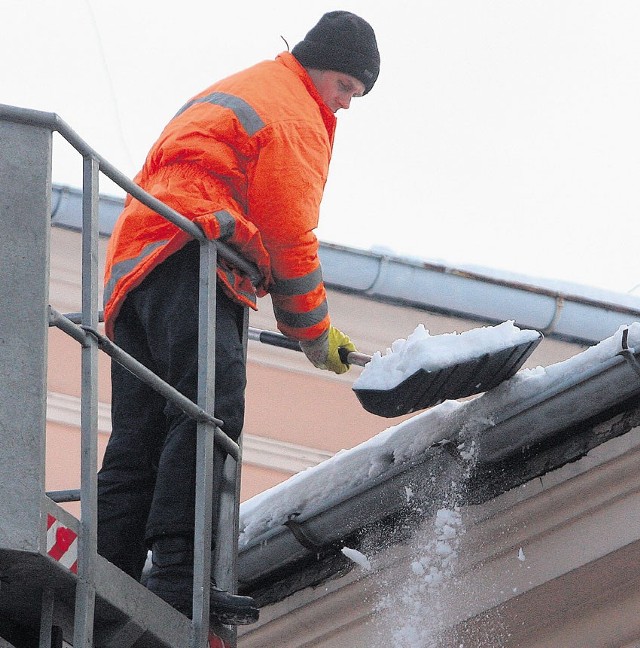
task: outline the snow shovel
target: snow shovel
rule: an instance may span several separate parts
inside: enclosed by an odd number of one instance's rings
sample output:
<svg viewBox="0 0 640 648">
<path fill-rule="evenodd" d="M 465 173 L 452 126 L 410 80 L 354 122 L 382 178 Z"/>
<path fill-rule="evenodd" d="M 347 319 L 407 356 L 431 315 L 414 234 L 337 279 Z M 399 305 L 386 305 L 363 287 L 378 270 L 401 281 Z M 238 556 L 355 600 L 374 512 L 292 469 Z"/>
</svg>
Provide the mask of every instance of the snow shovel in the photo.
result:
<svg viewBox="0 0 640 648">
<path fill-rule="evenodd" d="M 431 407 L 449 399 L 455 400 L 488 391 L 515 375 L 543 338 L 542 334 L 536 331 L 531 339 L 494 351 L 490 351 L 469 359 L 435 370 L 419 369 L 390 389 L 366 389 L 353 387 L 353 390 L 364 409 L 373 414 L 389 418 L 407 414 Z M 298 351 L 302 350 L 298 342 L 279 333 L 249 327 L 248 335 L 249 339 L 274 346 Z M 364 367 L 371 360 L 371 356 L 357 352 L 349 352 L 340 355 L 343 362 Z"/>
</svg>

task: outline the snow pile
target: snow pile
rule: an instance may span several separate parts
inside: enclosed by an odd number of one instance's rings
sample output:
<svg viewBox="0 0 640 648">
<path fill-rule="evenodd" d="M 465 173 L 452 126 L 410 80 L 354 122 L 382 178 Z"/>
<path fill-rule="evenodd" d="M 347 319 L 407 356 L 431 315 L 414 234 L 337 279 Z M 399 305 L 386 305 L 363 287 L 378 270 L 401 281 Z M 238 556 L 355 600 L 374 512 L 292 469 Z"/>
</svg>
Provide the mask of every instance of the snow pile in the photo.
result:
<svg viewBox="0 0 640 648">
<path fill-rule="evenodd" d="M 512 321 L 508 321 L 496 326 L 476 328 L 459 334 L 453 333 L 431 336 L 423 324 L 418 325 L 409 338 L 396 340 L 384 354 L 377 351 L 353 384 L 354 389 L 373 389 L 384 390 L 393 388 L 420 369 L 431 371 L 445 368 L 488 353 L 536 340 L 539 336 L 538 331 L 518 329 Z"/>
</svg>

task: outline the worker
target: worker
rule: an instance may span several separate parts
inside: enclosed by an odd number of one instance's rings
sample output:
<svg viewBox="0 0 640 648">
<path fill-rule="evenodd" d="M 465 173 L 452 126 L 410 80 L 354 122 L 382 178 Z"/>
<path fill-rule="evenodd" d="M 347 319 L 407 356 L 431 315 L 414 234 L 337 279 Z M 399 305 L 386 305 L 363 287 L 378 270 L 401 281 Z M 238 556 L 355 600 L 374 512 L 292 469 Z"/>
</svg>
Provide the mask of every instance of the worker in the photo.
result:
<svg viewBox="0 0 640 648">
<path fill-rule="evenodd" d="M 217 272 L 215 416 L 223 421 L 223 432 L 236 441 L 243 427 L 246 375 L 243 335 L 245 309 L 256 307 L 257 298 L 270 293 L 279 330 L 298 341 L 313 366 L 340 374 L 350 368 L 339 358 L 338 347 L 356 350 L 350 339 L 331 324 L 314 231 L 330 162 L 338 109 L 348 109 L 352 99 L 369 93 L 378 77 L 380 60 L 374 31 L 365 20 L 347 11 L 327 12 L 293 49 L 219 81 L 194 97 L 178 111 L 152 147 L 135 183 L 198 225 L 209 239 L 223 241 L 259 268 L 263 278 L 258 287 L 220 257 Z M 98 476 L 98 552 L 133 577 L 140 580 L 149 548 L 153 559 L 146 586 L 188 617 L 192 614 L 193 551 L 196 448 L 196 422 L 117 363 L 112 362 L 112 431 Z M 120 347 L 195 402 L 197 394 L 199 243 L 129 195 L 109 241 L 105 271 L 104 309 L 106 334 Z M 218 622 L 232 624 L 252 623 L 259 617 L 253 598 L 224 591 L 211 584 L 211 615 Z"/>
</svg>

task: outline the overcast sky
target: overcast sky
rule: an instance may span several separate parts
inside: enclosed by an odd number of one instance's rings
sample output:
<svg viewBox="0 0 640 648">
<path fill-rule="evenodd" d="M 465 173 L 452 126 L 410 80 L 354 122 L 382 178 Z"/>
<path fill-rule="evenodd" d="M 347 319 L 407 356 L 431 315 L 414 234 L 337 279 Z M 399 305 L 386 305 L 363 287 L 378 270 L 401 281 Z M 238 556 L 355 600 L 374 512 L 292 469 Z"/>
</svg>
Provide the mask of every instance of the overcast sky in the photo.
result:
<svg viewBox="0 0 640 648">
<path fill-rule="evenodd" d="M 340 113 L 333 158 L 317 234 L 322 240 L 365 249 L 382 249 L 456 266 L 481 266 L 533 277 L 543 277 L 640 294 L 640 263 L 637 248 L 640 193 L 640 4 L 637 0 L 369 0 L 353 1 L 247 0 L 228 3 L 200 0 L 165 2 L 142 0 L 0 0 L 2 12 L 0 47 L 0 102 L 58 113 L 85 141 L 126 174 L 133 177 L 161 129 L 187 99 L 223 76 L 275 55 L 298 42 L 326 10 L 349 9 L 368 19 L 376 31 L 382 60 L 379 80 L 371 93 Z M 53 181 L 80 187 L 81 163 L 56 136 Z M 117 190 L 105 180 L 102 190 L 113 195 Z"/>
</svg>

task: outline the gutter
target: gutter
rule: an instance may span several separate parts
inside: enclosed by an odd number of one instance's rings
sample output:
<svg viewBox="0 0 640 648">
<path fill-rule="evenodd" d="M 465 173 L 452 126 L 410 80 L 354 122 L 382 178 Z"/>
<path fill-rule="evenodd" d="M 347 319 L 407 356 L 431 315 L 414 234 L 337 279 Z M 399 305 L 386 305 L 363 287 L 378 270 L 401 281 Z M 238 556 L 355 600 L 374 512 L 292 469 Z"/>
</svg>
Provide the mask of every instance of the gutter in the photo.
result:
<svg viewBox="0 0 640 648">
<path fill-rule="evenodd" d="M 618 354 L 578 371 L 562 372 L 543 389 L 536 388 L 535 380 L 528 389 L 526 371 L 492 390 L 452 411 L 446 425 L 433 440 L 433 445 L 410 461 L 396 464 L 390 451 L 388 468 L 380 475 L 341 497 L 301 516 L 291 511 L 296 528 L 283 524 L 249 540 L 240 550 L 238 560 L 238 577 L 241 590 L 247 592 L 267 589 L 285 575 L 299 570 L 328 552 L 338 553 L 345 539 L 360 537 L 365 529 L 409 513 L 405 488 L 422 489 L 418 496 L 423 516 L 442 499 L 442 493 L 464 473 L 472 485 L 465 496 L 467 504 L 485 501 L 537 475 L 544 474 L 584 455 L 591 448 L 609 439 L 601 431 L 594 435 L 591 446 L 574 444 L 569 454 L 549 450 L 550 461 L 532 461 L 533 469 L 524 466 L 526 456 L 536 453 L 541 444 L 561 446 L 566 440 L 566 431 L 605 412 L 629 409 L 629 402 L 640 405 L 640 350 L 623 348 L 627 339 L 623 337 L 623 347 Z M 460 442 L 474 440 L 476 448 L 473 464 L 465 466 L 455 450 Z M 508 478 L 497 468 L 515 460 L 518 474 Z M 478 476 L 493 483 L 476 489 L 474 481 Z M 610 435 L 624 433 L 618 429 Z"/>
<path fill-rule="evenodd" d="M 634 296 L 592 289 L 606 297 L 601 299 L 577 294 L 578 286 L 574 292 L 556 290 L 518 281 L 500 279 L 476 272 L 453 268 L 437 264 L 323 243 L 319 248 L 325 282 L 329 287 L 385 302 L 394 303 L 452 316 L 497 324 L 513 319 L 518 327 L 538 330 L 546 336 L 590 346 L 612 335 L 621 327 L 640 320 L 640 299 Z"/>
<path fill-rule="evenodd" d="M 51 223 L 56 226 L 78 230 L 82 230 L 82 191 L 71 187 L 60 185 L 53 185 L 51 199 L 52 206 Z M 99 225 L 99 234 L 103 236 L 110 236 L 116 221 L 124 206 L 124 199 L 110 196 L 100 195 L 98 207 Z"/>
</svg>

